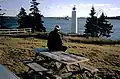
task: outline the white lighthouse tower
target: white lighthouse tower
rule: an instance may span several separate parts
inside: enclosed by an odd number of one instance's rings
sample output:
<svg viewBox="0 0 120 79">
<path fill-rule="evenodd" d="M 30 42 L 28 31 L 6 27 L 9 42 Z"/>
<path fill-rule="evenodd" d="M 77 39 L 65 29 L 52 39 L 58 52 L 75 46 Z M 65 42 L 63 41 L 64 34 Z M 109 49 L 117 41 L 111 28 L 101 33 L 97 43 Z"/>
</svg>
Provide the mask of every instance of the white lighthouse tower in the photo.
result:
<svg viewBox="0 0 120 79">
<path fill-rule="evenodd" d="M 77 33 L 77 20 L 76 11 L 75 4 L 72 10 L 72 24 L 71 29 L 71 33 Z"/>
</svg>

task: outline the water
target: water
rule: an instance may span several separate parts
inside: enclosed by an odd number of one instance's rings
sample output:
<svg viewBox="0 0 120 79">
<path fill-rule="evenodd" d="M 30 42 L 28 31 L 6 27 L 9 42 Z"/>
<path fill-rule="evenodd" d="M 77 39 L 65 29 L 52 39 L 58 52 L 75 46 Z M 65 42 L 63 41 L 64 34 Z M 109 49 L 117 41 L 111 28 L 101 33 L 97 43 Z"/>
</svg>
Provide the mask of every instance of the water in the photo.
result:
<svg viewBox="0 0 120 79">
<path fill-rule="evenodd" d="M 5 25 L 9 27 L 10 28 L 15 28 L 19 26 L 17 20 L 19 19 L 15 17 L 4 17 L 4 19 Z"/>
<path fill-rule="evenodd" d="M 66 33 L 70 33 L 71 29 L 71 20 L 57 19 L 44 18 L 44 25 L 47 29 L 47 31 L 51 31 L 54 27 L 55 24 L 57 24 L 61 25 L 62 29 L 62 32 Z M 108 38 L 116 40 L 120 39 L 120 25 L 119 27 L 120 23 L 120 20 L 109 20 L 109 21 L 113 26 L 113 30 L 111 31 L 115 32 L 110 35 L 112 36 Z M 78 22 L 78 33 L 83 34 L 84 30 L 85 30 L 84 26 L 86 23 L 86 19 L 78 19 L 77 22 L 78 20 L 77 24 Z"/>
<path fill-rule="evenodd" d="M 55 25 L 57 24 L 61 25 L 62 29 L 61 31 L 65 33 L 70 33 L 71 29 L 71 20 L 58 19 L 50 18 L 43 18 L 44 22 L 44 26 L 46 27 L 47 31 L 49 31 L 53 30 L 54 26 Z M 113 26 L 113 32 L 115 33 L 112 33 L 110 39 L 112 39 L 116 40 L 120 39 L 120 20 L 109 20 L 109 21 Z M 82 34 L 83 33 L 85 28 L 84 27 L 85 23 L 86 25 L 86 19 L 80 19 L 76 20 L 78 21 L 78 33 Z M 13 20 L 10 19 L 6 21 L 8 27 L 15 28 L 19 26 L 17 22 L 17 19 L 13 19 Z"/>
</svg>

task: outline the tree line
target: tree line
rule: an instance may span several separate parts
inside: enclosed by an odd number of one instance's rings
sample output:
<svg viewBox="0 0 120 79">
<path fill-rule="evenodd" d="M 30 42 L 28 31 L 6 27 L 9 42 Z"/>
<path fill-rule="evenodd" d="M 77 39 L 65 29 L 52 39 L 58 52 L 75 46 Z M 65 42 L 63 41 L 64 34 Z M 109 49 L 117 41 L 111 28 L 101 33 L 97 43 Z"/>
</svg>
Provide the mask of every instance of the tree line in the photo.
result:
<svg viewBox="0 0 120 79">
<path fill-rule="evenodd" d="M 3 14 L 4 15 L 6 14 L 4 13 L 2 8 L 1 7 L 0 5 L 0 29 L 4 29 L 9 28 L 5 25 L 6 23 L 4 20 Z"/>
<path fill-rule="evenodd" d="M 112 30 L 113 25 L 106 20 L 107 15 L 106 17 L 104 14 L 104 13 L 103 11 L 99 18 L 95 15 L 96 13 L 95 9 L 92 5 L 92 7 L 90 11 L 90 18 L 89 16 L 86 20 L 86 24 L 84 25 L 85 29 L 84 34 L 85 32 L 85 36 L 97 37 L 102 36 L 110 37 L 110 33 L 113 33 Z M 43 15 L 40 14 L 40 10 L 38 9 L 38 5 L 41 4 L 35 1 L 37 0 L 33 0 L 29 3 L 31 3 L 30 9 L 28 9 L 32 12 L 28 14 L 27 14 L 25 9 L 22 7 L 21 8 L 19 14 L 17 15 L 18 19 L 19 27 L 17 28 L 32 28 L 32 33 L 36 32 L 34 31 L 46 32 L 46 29 L 43 25 L 44 21 L 42 19 Z M 1 20 L 3 19 L 2 16 L 6 13 L 2 13 L 1 15 L 0 13 L 0 27 L 4 26 L 4 22 Z M 1 8 L 0 11 L 2 10 Z"/>
<path fill-rule="evenodd" d="M 95 17 L 96 12 L 93 6 L 92 5 L 91 11 L 89 15 L 91 16 L 87 18 L 86 23 L 84 27 L 85 27 L 85 31 L 84 32 L 86 36 L 96 37 L 103 36 L 110 37 L 110 33 L 113 33 L 112 30 L 113 25 L 112 24 L 107 21 L 109 20 L 106 20 L 106 16 L 105 16 L 103 11 L 99 18 L 98 19 L 96 15 Z"/>
<path fill-rule="evenodd" d="M 18 15 L 17 15 L 19 19 L 18 18 L 18 22 L 20 26 L 17 28 L 32 28 L 32 33 L 34 33 L 34 31 L 46 32 L 46 29 L 43 25 L 42 17 L 44 16 L 39 13 L 40 11 L 37 6 L 41 3 L 36 2 L 36 0 L 33 0 L 29 3 L 31 3 L 30 9 L 28 9 L 32 12 L 30 14 L 29 12 L 28 16 L 24 8 L 22 6 L 19 13 Z"/>
</svg>

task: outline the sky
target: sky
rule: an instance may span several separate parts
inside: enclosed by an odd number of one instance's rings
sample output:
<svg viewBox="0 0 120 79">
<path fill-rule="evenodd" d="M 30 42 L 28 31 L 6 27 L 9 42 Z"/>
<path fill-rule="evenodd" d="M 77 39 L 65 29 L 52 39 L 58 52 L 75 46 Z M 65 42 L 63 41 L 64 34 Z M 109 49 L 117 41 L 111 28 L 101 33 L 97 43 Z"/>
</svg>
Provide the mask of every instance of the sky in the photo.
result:
<svg viewBox="0 0 120 79">
<path fill-rule="evenodd" d="M 120 0 L 38 0 L 36 1 L 40 3 L 38 7 L 41 12 L 40 12 L 43 16 L 48 17 L 63 17 L 67 16 L 71 17 L 71 14 L 73 6 L 76 5 L 77 17 L 88 17 L 90 12 L 91 7 L 94 6 L 96 11 L 96 16 L 100 16 L 101 12 L 103 12 L 106 14 L 104 15 L 111 16 L 120 16 Z M 9 16 L 16 16 L 19 12 L 21 7 L 24 7 L 27 13 L 30 13 L 29 8 L 30 10 L 30 8 L 31 3 L 30 5 L 31 0 L 0 0 L 0 3 L 2 9 L 3 9 L 2 13 L 3 12 L 7 13 L 4 15 Z"/>
</svg>

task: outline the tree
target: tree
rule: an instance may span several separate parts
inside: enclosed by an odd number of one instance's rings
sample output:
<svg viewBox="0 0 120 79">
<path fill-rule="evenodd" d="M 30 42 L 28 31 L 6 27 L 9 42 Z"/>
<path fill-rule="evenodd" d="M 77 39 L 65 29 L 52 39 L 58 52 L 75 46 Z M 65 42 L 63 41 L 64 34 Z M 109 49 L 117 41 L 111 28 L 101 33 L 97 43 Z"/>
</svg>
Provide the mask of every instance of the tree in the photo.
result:
<svg viewBox="0 0 120 79">
<path fill-rule="evenodd" d="M 31 0 L 33 1 L 29 3 L 33 4 L 29 7 L 31 7 L 30 10 L 31 11 L 33 12 L 31 14 L 35 15 L 35 13 L 39 13 L 40 11 L 37 6 L 41 3 L 36 2 L 36 0 Z"/>
<path fill-rule="evenodd" d="M 21 6 L 20 13 L 17 15 L 19 18 L 24 17 L 28 14 L 24 11 L 26 10 L 22 7 Z"/>
<path fill-rule="evenodd" d="M 90 16 L 92 17 L 88 17 L 86 22 L 85 27 L 86 28 L 84 32 L 85 32 L 85 34 L 90 36 L 95 37 L 103 36 L 110 37 L 110 33 L 112 33 L 112 30 L 111 32 L 113 25 L 110 24 L 112 23 L 108 23 L 108 20 L 107 22 L 106 17 L 102 11 L 102 13 L 100 17 L 98 19 L 95 15 L 96 13 L 94 7 L 92 7 L 91 10 Z"/>
<path fill-rule="evenodd" d="M 84 32 L 86 35 L 89 35 L 93 37 L 97 37 L 99 32 L 98 20 L 96 16 L 95 15 L 96 13 L 94 7 L 92 5 L 91 12 L 89 15 L 92 17 L 88 17 L 86 23 L 84 27 L 86 28 Z"/>
<path fill-rule="evenodd" d="M 112 33 L 111 29 L 112 30 L 113 25 L 110 24 L 112 23 L 108 23 L 108 20 L 107 22 L 106 17 L 102 11 L 102 13 L 98 20 L 98 25 L 101 29 L 100 30 L 100 35 L 98 36 L 103 36 L 110 37 L 110 35 L 108 34 Z"/>
<path fill-rule="evenodd" d="M 30 8 L 31 6 L 30 11 L 32 11 L 29 15 L 31 19 L 32 25 L 32 32 L 34 32 L 34 30 L 40 31 L 44 31 L 45 33 L 46 29 L 43 25 L 42 22 L 43 24 L 42 17 L 44 16 L 39 13 L 40 11 L 37 6 L 41 3 L 36 2 L 36 0 L 31 0 L 33 1 L 29 3 L 33 4 L 30 6 Z"/>
<path fill-rule="evenodd" d="M 17 15 L 19 19 L 18 20 L 18 24 L 20 24 L 19 28 L 26 28 L 27 25 L 26 20 L 27 14 L 24 8 L 22 6 L 18 15 Z"/>
<path fill-rule="evenodd" d="M 6 14 L 2 11 L 4 10 L 0 8 L 0 28 L 5 28 L 5 29 L 9 27 L 6 27 L 5 23 L 6 24 L 4 20 L 4 16 L 2 16 Z M 1 7 L 1 6 L 0 5 L 0 7 Z"/>
</svg>

